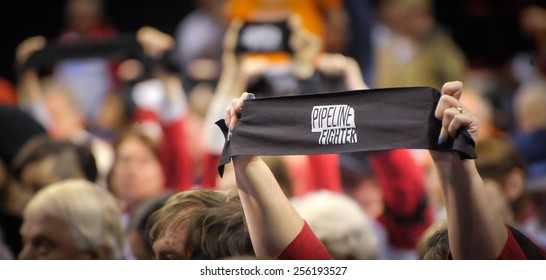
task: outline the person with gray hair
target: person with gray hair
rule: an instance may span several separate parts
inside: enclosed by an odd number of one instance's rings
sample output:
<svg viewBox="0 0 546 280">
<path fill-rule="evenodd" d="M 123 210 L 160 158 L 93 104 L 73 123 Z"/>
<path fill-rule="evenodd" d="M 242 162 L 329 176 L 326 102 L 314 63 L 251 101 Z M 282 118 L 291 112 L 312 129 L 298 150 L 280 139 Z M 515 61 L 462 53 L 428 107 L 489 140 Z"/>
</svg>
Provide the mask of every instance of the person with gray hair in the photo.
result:
<svg viewBox="0 0 546 280">
<path fill-rule="evenodd" d="M 308 193 L 306 196 L 291 199 L 292 204 L 300 215 L 306 220 L 313 231 L 325 246 L 332 258 L 337 259 L 378 259 L 378 239 L 372 227 L 373 219 L 369 218 L 355 201 L 346 195 L 325 190 Z"/>
<path fill-rule="evenodd" d="M 49 185 L 38 192 L 29 202 L 24 211 L 24 221 L 20 231 L 23 237 L 24 247 L 19 255 L 19 259 L 118 259 L 122 259 L 123 235 L 119 209 L 113 196 L 105 190 L 88 181 L 80 179 L 71 179 Z"/>
</svg>

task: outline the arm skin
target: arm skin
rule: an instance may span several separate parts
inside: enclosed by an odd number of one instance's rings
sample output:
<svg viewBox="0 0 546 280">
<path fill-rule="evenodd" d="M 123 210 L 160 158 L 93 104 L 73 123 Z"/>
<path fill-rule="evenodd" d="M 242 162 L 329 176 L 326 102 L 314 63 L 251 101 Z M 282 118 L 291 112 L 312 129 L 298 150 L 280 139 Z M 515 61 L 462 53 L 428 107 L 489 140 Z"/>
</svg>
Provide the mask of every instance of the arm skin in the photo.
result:
<svg viewBox="0 0 546 280">
<path fill-rule="evenodd" d="M 255 253 L 257 258 L 266 259 L 273 259 L 294 240 L 303 227 L 304 221 L 295 210 L 286 196 L 267 165 L 258 157 L 240 157 L 233 157 L 234 168 L 238 190 Z M 219 108 L 219 106 L 225 106 L 231 102 L 231 107 L 226 110 L 226 124 L 234 129 L 238 120 L 238 116 L 242 110 L 244 101 L 249 94 L 245 92 L 239 99 L 229 100 L 245 89 L 248 78 L 243 72 L 239 60 L 233 51 L 237 40 L 237 33 L 243 23 L 239 21 L 233 21 L 225 36 L 223 62 L 223 69 L 213 102 L 210 109 L 221 110 L 226 107 Z"/>
<path fill-rule="evenodd" d="M 447 211 L 450 249 L 454 259 L 496 259 L 500 254 L 506 242 L 508 233 L 501 216 L 490 205 L 484 184 L 472 160 L 460 160 L 455 153 L 431 152 L 439 175 Z M 302 228 L 304 222 L 285 196 L 268 167 L 258 157 L 233 157 L 239 192 L 256 255 L 260 258 L 272 258 L 289 245 Z M 442 90 L 443 95 L 436 109 L 436 117 L 441 120 L 443 125 L 440 135 L 440 143 L 450 135 L 453 136 L 460 127 L 466 127 L 471 136 L 476 139 L 479 124 L 476 118 L 463 108 L 463 114 L 455 108 L 463 105 L 458 101 L 462 92 L 462 82 L 452 82 L 444 85 Z M 226 109 L 226 124 L 235 128 L 245 100 L 250 93 L 244 93 L 239 99 L 235 100 L 230 108 Z"/>
<path fill-rule="evenodd" d="M 304 221 L 293 207 L 268 167 L 259 157 L 245 156 L 232 157 L 238 190 L 244 211 L 253 247 L 258 258 L 270 259 L 274 258 L 295 239 L 303 227 Z M 242 112 L 244 100 L 248 99 L 252 94 L 246 92 L 238 99 L 234 100 L 231 106 L 227 108 L 225 118 L 226 124 L 234 129 Z"/>
<path fill-rule="evenodd" d="M 18 83 L 19 103 L 25 104 L 23 105 L 36 103 L 42 98 L 43 94 L 39 77 L 36 69 L 26 69 L 21 75 Z M 44 36 L 37 36 L 35 37 L 31 37 L 26 39 L 19 44 L 16 50 L 16 62 L 21 65 L 35 52 L 43 48 L 47 42 Z"/>
<path fill-rule="evenodd" d="M 496 259 L 500 254 L 506 242 L 508 233 L 500 214 L 492 207 L 482 179 L 478 173 L 473 160 L 460 160 L 457 154 L 449 153 L 431 152 L 440 179 L 447 212 L 450 250 L 454 259 Z M 441 137 L 447 137 L 447 135 L 454 135 L 458 128 L 465 127 L 475 140 L 477 137 L 478 123 L 475 117 L 470 114 L 463 107 L 463 113 L 459 113 L 455 108 L 462 105 L 458 100 L 462 93 L 462 82 L 451 82 L 445 84 L 442 90 L 443 95 L 436 109 L 436 117 L 443 122 Z"/>
<path fill-rule="evenodd" d="M 258 258 L 271 259 L 275 257 L 294 240 L 301 230 L 304 224 L 304 220 L 300 216 L 293 207 L 283 192 L 267 165 L 258 157 L 241 157 L 233 157 L 238 191 L 241 200 L 255 253 Z"/>
</svg>

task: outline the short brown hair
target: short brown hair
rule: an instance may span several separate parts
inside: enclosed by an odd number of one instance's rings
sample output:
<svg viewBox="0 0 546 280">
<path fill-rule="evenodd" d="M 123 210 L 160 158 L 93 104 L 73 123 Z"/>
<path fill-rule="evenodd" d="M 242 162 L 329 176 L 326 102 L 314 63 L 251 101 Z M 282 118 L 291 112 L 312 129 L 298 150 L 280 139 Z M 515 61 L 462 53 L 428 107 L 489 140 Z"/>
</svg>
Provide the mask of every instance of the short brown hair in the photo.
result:
<svg viewBox="0 0 546 280">
<path fill-rule="evenodd" d="M 126 140 L 132 138 L 136 139 L 142 143 L 151 151 L 154 156 L 160 163 L 162 168 L 163 168 L 160 152 L 161 148 L 160 140 L 158 138 L 154 138 L 151 133 L 146 131 L 146 129 L 138 125 L 134 125 L 123 131 L 118 138 L 114 141 L 113 146 L 115 155 L 113 164 L 108 173 L 106 177 L 106 181 L 108 190 L 115 194 L 112 182 L 115 170 L 115 166 L 119 163 L 119 159 L 118 154 L 120 147 Z"/>
<path fill-rule="evenodd" d="M 118 137 L 114 143 L 114 150 L 117 152 L 119 148 L 124 141 L 129 138 L 135 138 L 141 141 L 148 148 L 149 148 L 158 160 L 160 157 L 160 141 L 158 137 L 153 135 L 154 132 L 146 128 L 141 125 L 135 125 L 130 127 L 126 130 L 122 132 L 120 136 Z"/>
<path fill-rule="evenodd" d="M 95 181 L 97 172 L 96 165 L 94 157 L 88 147 L 80 146 L 73 143 L 68 140 L 53 139 L 45 135 L 40 135 L 34 137 L 25 143 L 14 159 L 12 165 L 16 179 L 20 180 L 23 170 L 29 165 L 43 160 L 47 158 L 52 158 L 55 162 L 53 170 L 55 176 L 62 180 L 67 179 L 72 179 L 85 176 L 90 181 Z"/>
<path fill-rule="evenodd" d="M 181 192 L 171 197 L 162 208 L 153 214 L 148 222 L 150 230 L 150 240 L 152 244 L 169 229 L 175 229 L 183 223 L 187 224 L 185 231 L 177 233 L 183 236 L 185 252 L 181 252 L 190 259 L 221 259 L 240 256 L 254 256 L 254 252 L 240 199 L 236 194 L 218 191 L 200 189 Z"/>
<path fill-rule="evenodd" d="M 512 168 L 519 168 L 523 171 L 526 171 L 525 161 L 513 143 L 507 139 L 496 137 L 492 137 L 479 141 L 477 144 L 476 149 L 478 156 L 476 162 L 477 168 L 481 176 L 493 179 L 500 180 L 505 177 Z"/>
<path fill-rule="evenodd" d="M 476 167 L 482 178 L 489 178 L 503 185 L 507 175 L 515 168 L 519 169 L 525 173 L 526 169 L 525 161 L 520 153 L 512 142 L 505 138 L 491 137 L 480 141 L 477 143 L 476 150 L 478 157 L 476 160 Z M 510 204 L 514 217 L 519 217 L 522 213 L 524 209 L 524 192 L 520 197 Z"/>
<path fill-rule="evenodd" d="M 416 252 L 417 250 L 418 259 L 423 260 L 445 260 L 448 258 L 449 250 L 449 240 L 448 235 L 447 224 L 445 220 L 440 220 L 434 224 L 429 227 L 420 239 L 417 245 Z"/>
</svg>

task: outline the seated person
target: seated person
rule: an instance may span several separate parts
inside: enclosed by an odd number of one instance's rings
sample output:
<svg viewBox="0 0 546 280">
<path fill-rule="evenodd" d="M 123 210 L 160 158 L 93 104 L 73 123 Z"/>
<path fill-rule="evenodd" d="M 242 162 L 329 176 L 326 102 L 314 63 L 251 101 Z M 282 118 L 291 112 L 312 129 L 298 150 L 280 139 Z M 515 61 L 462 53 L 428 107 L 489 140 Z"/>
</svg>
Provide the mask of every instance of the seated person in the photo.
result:
<svg viewBox="0 0 546 280">
<path fill-rule="evenodd" d="M 245 258 L 255 256 L 240 200 L 237 194 L 200 189 L 181 192 L 171 197 L 162 208 L 152 215 L 149 220 L 150 236 L 152 246 L 156 259 L 235 259 L 239 257 Z"/>
<path fill-rule="evenodd" d="M 92 259 L 113 260 L 122 258 L 123 235 L 119 210 L 114 197 L 105 190 L 87 181 L 80 179 L 72 179 L 49 185 L 38 192 L 30 201 L 24 210 L 24 220 L 21 232 L 24 243 L 23 249 L 19 255 L 19 259 L 34 259 L 83 260 Z"/>
<path fill-rule="evenodd" d="M 372 218 L 365 214 L 356 201 L 345 195 L 325 190 L 315 191 L 300 198 L 292 198 L 291 201 L 298 212 L 309 224 L 313 231 L 325 246 L 332 257 L 339 260 L 378 259 L 378 238 L 373 230 L 374 222 Z"/>
<path fill-rule="evenodd" d="M 32 190 L 34 192 L 50 184 L 63 180 L 80 178 L 95 182 L 98 173 L 94 157 L 87 146 L 80 146 L 66 140 L 58 140 L 52 139 L 46 136 L 40 136 L 32 139 L 25 144 L 13 161 L 13 167 L 16 179 L 25 187 Z"/>
<path fill-rule="evenodd" d="M 134 213 L 131 217 L 127 232 L 127 237 L 131 252 L 134 258 L 141 260 L 149 260 L 154 259 L 154 253 L 149 240 L 147 222 L 152 214 L 159 210 L 173 193 L 169 191 L 166 191 L 147 200 L 139 204 L 134 211 Z"/>
<path fill-rule="evenodd" d="M 420 241 L 417 248 L 418 254 L 418 258 L 421 260 L 443 260 L 450 259 L 448 231 L 445 219 L 441 220 L 429 228 Z M 526 259 L 533 260 L 544 260 L 545 258 L 543 251 L 524 234 L 511 226 L 507 226 L 511 234 L 519 247 L 520 247 L 524 254 Z"/>
</svg>

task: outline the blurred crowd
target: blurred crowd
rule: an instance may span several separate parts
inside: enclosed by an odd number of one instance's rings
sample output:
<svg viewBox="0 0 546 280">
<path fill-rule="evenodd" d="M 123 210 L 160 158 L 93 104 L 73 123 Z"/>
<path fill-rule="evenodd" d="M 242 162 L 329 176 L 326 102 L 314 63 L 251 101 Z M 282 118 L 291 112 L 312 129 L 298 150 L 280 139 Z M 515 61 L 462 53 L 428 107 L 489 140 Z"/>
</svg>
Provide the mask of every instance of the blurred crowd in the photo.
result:
<svg viewBox="0 0 546 280">
<path fill-rule="evenodd" d="M 499 67 L 475 67 L 450 35 L 449 26 L 440 25 L 434 11 L 441 1 L 419 0 L 195 0 L 195 9 L 181 20 L 173 35 L 147 25 L 132 33 L 118 32 L 106 17 L 103 0 L 67 0 L 65 26 L 56 38 L 32 37 L 21 42 L 13 54 L 16 59 L 16 83 L 0 78 L 0 259 L 223 259 L 256 258 L 237 188 L 236 171 L 228 165 L 222 179 L 216 170 L 226 138 L 214 123 L 225 116 L 225 109 L 245 91 L 255 93 L 255 98 L 376 88 L 425 86 L 439 89 L 447 81 L 461 81 L 466 85 L 461 102 L 480 120 L 476 166 L 485 183 L 491 208 L 501 214 L 505 222 L 546 251 L 546 6 L 529 1 L 518 6 L 519 27 L 534 45 L 528 52 L 515 53 Z M 438 176 L 428 150 L 396 150 L 375 152 L 302 156 L 263 157 L 285 194 L 334 259 L 391 259 L 446 258 L 427 252 L 431 236 L 437 239 L 445 226 L 446 210 Z"/>
</svg>

